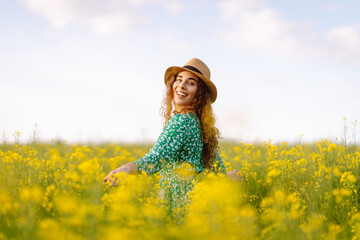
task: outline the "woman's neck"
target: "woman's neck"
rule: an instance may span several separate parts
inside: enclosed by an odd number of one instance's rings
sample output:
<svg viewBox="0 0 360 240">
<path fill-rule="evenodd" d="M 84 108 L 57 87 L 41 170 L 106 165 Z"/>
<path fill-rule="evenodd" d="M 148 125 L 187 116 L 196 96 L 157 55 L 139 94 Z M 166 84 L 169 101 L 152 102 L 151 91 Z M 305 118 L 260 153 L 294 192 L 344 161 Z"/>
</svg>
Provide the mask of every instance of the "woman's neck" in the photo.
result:
<svg viewBox="0 0 360 240">
<path fill-rule="evenodd" d="M 184 106 L 179 106 L 175 105 L 174 108 L 175 108 L 174 112 L 177 113 L 182 113 L 195 112 L 194 109 L 193 109 L 189 106 L 190 107 Z"/>
<path fill-rule="evenodd" d="M 185 108 L 181 108 L 181 110 L 180 111 L 176 109 L 172 112 L 175 114 L 180 113 L 185 114 L 190 113 L 194 113 L 196 112 L 192 109 Z"/>
</svg>

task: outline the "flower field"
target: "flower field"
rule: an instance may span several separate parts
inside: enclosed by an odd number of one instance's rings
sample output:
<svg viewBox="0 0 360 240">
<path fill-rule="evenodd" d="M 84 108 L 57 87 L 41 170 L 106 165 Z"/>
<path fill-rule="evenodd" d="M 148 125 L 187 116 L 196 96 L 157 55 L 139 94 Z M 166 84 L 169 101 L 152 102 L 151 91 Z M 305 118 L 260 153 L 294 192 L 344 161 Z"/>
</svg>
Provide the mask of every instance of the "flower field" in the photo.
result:
<svg viewBox="0 0 360 240">
<path fill-rule="evenodd" d="M 221 144 L 221 154 L 228 170 L 237 169 L 246 180 L 242 182 L 234 182 L 221 175 L 202 174 L 189 195 L 192 204 L 188 205 L 186 218 L 179 224 L 170 220 L 161 202 L 158 189 L 159 176 L 142 174 L 138 175 L 120 176 L 121 182 L 116 188 L 102 181 L 109 172 L 122 164 L 138 159 L 148 152 L 151 146 L 106 144 L 102 145 L 70 145 L 63 142 L 39 143 L 25 145 L 5 144 L 0 145 L 0 239 L 209 239 L 360 239 L 360 231 L 359 192 L 360 148 L 355 146 L 345 146 L 324 140 L 315 144 L 289 145 L 285 144 L 275 145 L 268 142 L 258 145 L 225 142 Z"/>
</svg>

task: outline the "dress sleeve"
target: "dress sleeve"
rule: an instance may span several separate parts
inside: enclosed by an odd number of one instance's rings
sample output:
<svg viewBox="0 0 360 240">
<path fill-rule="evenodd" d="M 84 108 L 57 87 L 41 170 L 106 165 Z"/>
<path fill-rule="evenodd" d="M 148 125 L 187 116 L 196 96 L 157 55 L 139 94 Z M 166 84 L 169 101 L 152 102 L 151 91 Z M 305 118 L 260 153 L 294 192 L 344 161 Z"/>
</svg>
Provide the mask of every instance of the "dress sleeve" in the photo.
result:
<svg viewBox="0 0 360 240">
<path fill-rule="evenodd" d="M 153 148 L 142 158 L 141 158 L 133 162 L 137 165 L 139 172 L 144 171 L 148 174 L 153 174 L 161 170 L 162 165 L 161 161 L 165 161 L 165 163 L 172 161 L 174 156 L 185 144 L 189 138 L 190 134 L 189 120 L 187 114 L 175 114 L 168 122 L 162 132 Z"/>
<path fill-rule="evenodd" d="M 216 156 L 214 161 L 213 164 L 213 168 L 215 173 L 221 173 L 225 175 L 227 174 L 226 168 L 222 159 L 220 156 L 219 152 L 216 152 Z"/>
</svg>

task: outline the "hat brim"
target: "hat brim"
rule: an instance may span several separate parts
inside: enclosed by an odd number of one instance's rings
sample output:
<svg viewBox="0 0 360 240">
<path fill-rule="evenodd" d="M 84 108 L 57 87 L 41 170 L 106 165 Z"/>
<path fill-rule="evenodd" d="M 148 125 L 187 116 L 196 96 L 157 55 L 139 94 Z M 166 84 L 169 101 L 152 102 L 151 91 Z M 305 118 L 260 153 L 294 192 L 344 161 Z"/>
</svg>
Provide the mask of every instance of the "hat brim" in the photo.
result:
<svg viewBox="0 0 360 240">
<path fill-rule="evenodd" d="M 169 67 L 165 72 L 164 81 L 166 86 L 167 83 L 173 76 L 182 71 L 187 71 L 192 73 L 199 77 L 205 84 L 207 87 L 209 91 L 210 95 L 210 99 L 211 103 L 214 103 L 216 101 L 217 95 L 217 91 L 216 87 L 213 83 L 212 81 L 211 81 L 203 75 L 199 73 L 189 69 L 181 67 L 175 66 L 171 66 L 173 67 Z"/>
</svg>

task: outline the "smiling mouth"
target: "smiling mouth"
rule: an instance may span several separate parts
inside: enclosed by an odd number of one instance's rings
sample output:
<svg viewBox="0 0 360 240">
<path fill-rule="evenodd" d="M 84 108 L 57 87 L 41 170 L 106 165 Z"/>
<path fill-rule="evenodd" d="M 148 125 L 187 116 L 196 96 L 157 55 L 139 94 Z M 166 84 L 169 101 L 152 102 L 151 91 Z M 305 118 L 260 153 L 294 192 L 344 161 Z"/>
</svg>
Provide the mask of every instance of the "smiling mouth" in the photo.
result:
<svg viewBox="0 0 360 240">
<path fill-rule="evenodd" d="M 188 94 L 181 92 L 176 91 L 177 95 L 182 96 L 180 97 L 184 97 L 188 96 Z"/>
</svg>

